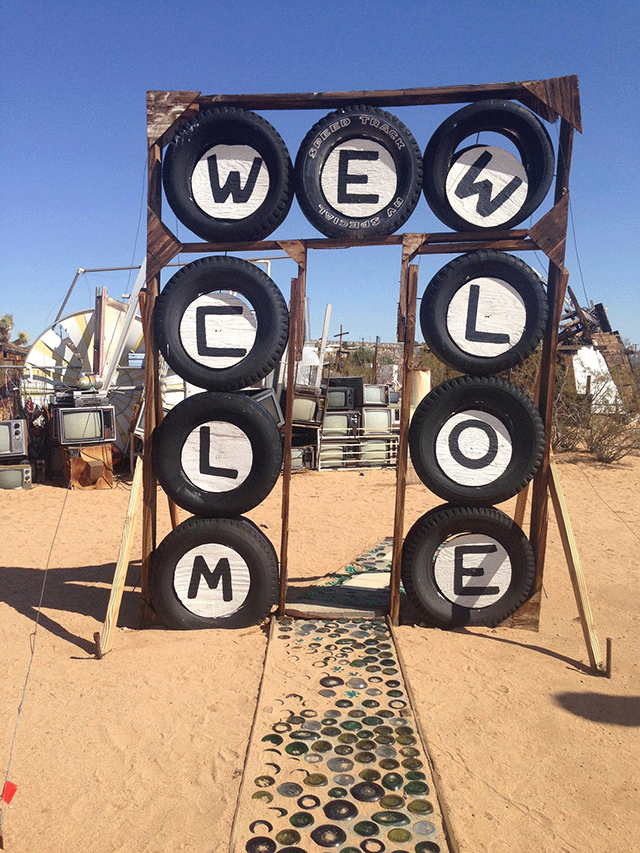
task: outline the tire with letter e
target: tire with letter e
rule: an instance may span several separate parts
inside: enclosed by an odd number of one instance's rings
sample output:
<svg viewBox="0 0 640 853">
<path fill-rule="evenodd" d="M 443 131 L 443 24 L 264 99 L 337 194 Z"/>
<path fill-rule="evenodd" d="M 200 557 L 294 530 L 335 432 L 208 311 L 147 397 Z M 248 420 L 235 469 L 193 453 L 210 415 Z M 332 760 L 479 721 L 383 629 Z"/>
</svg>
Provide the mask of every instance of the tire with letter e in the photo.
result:
<svg viewBox="0 0 640 853">
<path fill-rule="evenodd" d="M 152 555 L 150 569 L 150 586 L 151 604 L 164 625 L 173 629 L 240 628 L 255 624 L 268 615 L 277 598 L 278 574 L 278 559 L 273 545 L 254 523 L 245 518 L 191 518 L 176 527 L 160 544 Z"/>
<path fill-rule="evenodd" d="M 284 221 L 292 203 L 292 165 L 284 142 L 276 130 L 260 116 L 249 111 L 233 107 L 219 107 L 201 113 L 181 125 L 165 152 L 163 164 L 163 184 L 168 203 L 180 221 L 202 239 L 213 242 L 254 241 L 263 239 Z"/>
<path fill-rule="evenodd" d="M 431 209 L 443 223 L 458 231 L 493 229 L 509 229 L 522 222 L 534 212 L 547 195 L 554 173 L 555 158 L 549 134 L 538 117 L 519 103 L 495 99 L 475 102 L 460 109 L 441 124 L 428 143 L 424 157 L 424 194 Z M 501 147 L 490 144 L 475 144 L 459 150 L 461 142 L 486 130 L 504 137 L 517 149 L 518 157 Z"/>
<path fill-rule="evenodd" d="M 229 256 L 209 256 L 190 263 L 174 274 L 157 298 L 154 309 L 154 334 L 157 347 L 169 365 L 183 378 L 200 388 L 221 391 L 237 390 L 253 384 L 274 370 L 286 347 L 289 324 L 287 305 L 279 289 L 269 276 L 249 261 Z"/>
<path fill-rule="evenodd" d="M 402 581 L 408 598 L 434 627 L 447 628 L 469 625 L 493 627 L 506 619 L 529 598 L 533 590 L 535 575 L 535 562 L 531 545 L 522 530 L 507 515 L 493 508 L 443 506 L 435 508 L 423 516 L 413 525 L 404 542 L 402 556 Z"/>
<path fill-rule="evenodd" d="M 520 363 L 534 351 L 544 334 L 548 316 L 548 301 L 541 277 L 523 261 L 516 257 L 497 250 L 479 250 L 455 258 L 439 271 L 427 285 L 420 307 L 420 325 L 425 341 L 441 361 L 463 373 L 484 376 L 503 371 Z"/>
<path fill-rule="evenodd" d="M 419 149 L 413 136 L 400 120 L 385 111 L 369 106 L 348 106 L 329 114 L 316 124 L 305 137 L 297 154 L 295 167 L 296 197 L 305 216 L 324 235 L 337 238 L 362 239 L 389 235 L 402 226 L 412 213 L 419 199 L 422 185 L 422 163 Z"/>
<path fill-rule="evenodd" d="M 184 399 L 170 410 L 153 434 L 153 465 L 159 484 L 175 503 L 195 515 L 217 517 L 238 516 L 260 504 L 273 489 L 281 469 L 283 458 L 282 438 L 274 419 L 261 404 L 244 395 L 229 393 L 205 392 Z"/>
<path fill-rule="evenodd" d="M 531 399 L 514 385 L 498 378 L 478 378 L 463 376 L 446 381 L 432 390 L 416 407 L 409 429 L 409 446 L 412 463 L 420 479 L 433 492 L 448 502 L 478 506 L 487 506 L 504 501 L 521 491 L 537 471 L 543 457 L 545 433 L 541 418 Z"/>
</svg>

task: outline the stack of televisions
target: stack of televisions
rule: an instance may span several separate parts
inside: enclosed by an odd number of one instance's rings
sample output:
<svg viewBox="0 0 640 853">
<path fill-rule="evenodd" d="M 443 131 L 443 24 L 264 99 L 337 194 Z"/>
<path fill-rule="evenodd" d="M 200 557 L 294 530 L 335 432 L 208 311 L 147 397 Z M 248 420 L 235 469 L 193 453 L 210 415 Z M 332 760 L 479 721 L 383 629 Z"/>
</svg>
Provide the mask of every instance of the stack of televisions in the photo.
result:
<svg viewBox="0 0 640 853">
<path fill-rule="evenodd" d="M 444 224 L 456 231 L 505 231 L 526 220 L 546 198 L 555 170 L 550 136 L 537 116 L 517 102 L 491 99 L 463 106 L 436 129 L 422 157 L 414 137 L 395 116 L 371 106 L 345 105 L 316 123 L 302 142 L 293 168 L 284 142 L 270 124 L 249 110 L 217 105 L 177 124 L 165 152 L 161 175 L 167 201 L 179 220 L 202 239 L 227 246 L 259 242 L 285 220 L 295 194 L 304 215 L 324 236 L 362 242 L 394 233 L 409 219 L 423 191 L 429 206 Z M 169 280 L 156 302 L 154 324 L 157 347 L 176 373 L 203 391 L 177 404 L 154 432 L 153 463 L 160 484 L 175 502 L 196 516 L 176 528 L 154 552 L 150 580 L 152 603 L 163 622 L 177 628 L 242 625 L 266 615 L 274 603 L 278 570 L 276 555 L 266 536 L 243 515 L 269 495 L 283 462 L 281 432 L 263 404 L 251 398 L 281 359 L 287 341 L 288 313 L 282 296 L 270 278 L 247 261 L 221 254 L 202 258 L 185 266 Z M 464 375 L 435 388 L 417 407 L 410 426 L 410 456 L 421 480 L 448 503 L 417 521 L 403 546 L 403 581 L 407 592 L 435 624 L 496 624 L 518 607 L 531 592 L 535 570 L 530 546 L 520 528 L 492 506 L 516 494 L 534 474 L 544 450 L 542 423 L 529 397 L 495 376 L 532 354 L 542 336 L 548 311 L 542 279 L 520 259 L 496 250 L 479 250 L 456 258 L 435 275 L 422 300 L 420 318 L 425 340 L 439 357 Z M 366 399 L 364 384 L 359 391 L 335 376 L 324 393 L 328 402 L 319 442 L 320 468 L 393 453 L 393 408 L 386 399 Z M 477 141 L 483 130 L 506 139 L 515 152 Z"/>
<path fill-rule="evenodd" d="M 318 469 L 345 469 L 357 467 L 390 467 L 396 464 L 400 413 L 398 392 L 386 385 L 365 383 L 363 377 L 335 376 L 329 378 L 328 384 L 317 391 L 301 386 L 296 386 L 293 407 L 294 439 L 300 446 L 294 448 L 294 467 L 310 467 Z M 316 432 L 305 429 L 313 424 Z"/>
<path fill-rule="evenodd" d="M 28 458 L 28 447 L 29 441 L 27 419 L 17 418 L 8 420 L 0 421 L 0 489 L 10 489 L 31 488 L 33 480 L 32 466 Z"/>
</svg>

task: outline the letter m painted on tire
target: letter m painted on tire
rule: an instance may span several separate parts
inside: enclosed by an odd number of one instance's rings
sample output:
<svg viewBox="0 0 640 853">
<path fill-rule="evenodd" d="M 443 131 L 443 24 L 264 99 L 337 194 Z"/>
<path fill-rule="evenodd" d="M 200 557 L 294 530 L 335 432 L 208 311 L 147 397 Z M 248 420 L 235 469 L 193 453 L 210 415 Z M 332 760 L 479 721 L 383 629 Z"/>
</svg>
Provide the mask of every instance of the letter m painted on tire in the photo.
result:
<svg viewBox="0 0 640 853">
<path fill-rule="evenodd" d="M 201 578 L 204 578 L 210 589 L 216 589 L 222 580 L 222 593 L 223 601 L 227 602 L 232 600 L 233 596 L 230 565 L 228 558 L 221 558 L 218 562 L 213 572 L 209 570 L 208 564 L 202 555 L 197 555 L 194 560 L 193 568 L 187 595 L 188 599 L 193 599 L 197 598 Z"/>
</svg>

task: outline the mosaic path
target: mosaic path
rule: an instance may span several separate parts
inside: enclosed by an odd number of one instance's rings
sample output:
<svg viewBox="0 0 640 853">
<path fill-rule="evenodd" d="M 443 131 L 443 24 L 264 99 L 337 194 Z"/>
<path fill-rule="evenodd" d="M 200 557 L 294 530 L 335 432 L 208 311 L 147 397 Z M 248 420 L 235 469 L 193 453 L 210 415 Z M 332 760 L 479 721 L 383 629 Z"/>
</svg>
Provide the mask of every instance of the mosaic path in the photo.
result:
<svg viewBox="0 0 640 853">
<path fill-rule="evenodd" d="M 419 735 L 392 638 L 383 619 L 302 620 L 283 617 L 272 622 L 263 680 L 240 792 L 231 847 L 232 853 L 383 853 L 436 853 L 448 851 L 426 752 Z"/>
</svg>

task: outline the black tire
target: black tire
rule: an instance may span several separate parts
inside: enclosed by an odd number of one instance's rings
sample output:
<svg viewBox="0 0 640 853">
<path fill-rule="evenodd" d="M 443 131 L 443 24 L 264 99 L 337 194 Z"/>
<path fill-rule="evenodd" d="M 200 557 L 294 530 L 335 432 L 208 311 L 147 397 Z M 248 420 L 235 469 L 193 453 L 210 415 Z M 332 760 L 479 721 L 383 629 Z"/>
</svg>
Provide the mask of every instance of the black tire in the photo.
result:
<svg viewBox="0 0 640 853">
<path fill-rule="evenodd" d="M 492 99 L 474 103 L 459 110 L 442 123 L 430 139 L 424 154 L 424 194 L 431 209 L 443 223 L 457 231 L 508 229 L 524 221 L 537 209 L 547 195 L 553 177 L 555 161 L 552 144 L 548 132 L 537 116 L 518 103 Z M 458 152 L 459 145 L 466 139 L 482 131 L 490 131 L 500 134 L 512 142 L 518 151 L 527 182 L 526 196 L 520 178 L 514 175 L 503 189 L 504 201 L 492 210 L 499 199 L 493 184 L 478 188 L 476 179 L 488 164 L 484 146 L 473 145 Z M 473 199 L 476 211 L 463 215 L 453 207 L 447 189 L 447 180 L 452 167 L 462 158 L 468 159 L 468 169 L 463 166 L 464 174 L 456 183 L 456 197 Z M 469 185 L 461 188 L 463 180 Z"/>
<path fill-rule="evenodd" d="M 521 529 L 508 516 L 496 509 L 445 506 L 435 508 L 418 519 L 409 532 L 404 542 L 402 556 L 402 581 L 408 598 L 433 627 L 448 628 L 470 625 L 493 627 L 506 619 L 529 598 L 533 590 L 535 575 L 535 562 L 531 545 Z M 486 582 L 468 582 L 465 578 L 484 576 Z"/>
<path fill-rule="evenodd" d="M 169 411 L 153 434 L 153 464 L 158 481 L 168 496 L 184 509 L 196 515 L 215 517 L 237 516 L 257 506 L 272 490 L 279 476 L 283 458 L 281 434 L 274 420 L 261 404 L 244 395 L 206 392 L 185 398 Z"/>
<path fill-rule="evenodd" d="M 200 388 L 221 391 L 237 390 L 256 383 L 274 369 L 286 348 L 289 324 L 287 305 L 278 287 L 263 271 L 248 261 L 230 256 L 209 256 L 195 261 L 180 269 L 169 281 L 156 301 L 154 312 L 154 329 L 156 345 L 170 366 L 183 378 Z M 217 330 L 208 335 L 206 317 L 218 315 Z M 230 304 L 207 307 L 200 303 L 206 297 Z M 238 329 L 237 322 L 244 324 Z"/>
<path fill-rule="evenodd" d="M 409 444 L 411 459 L 418 476 L 430 490 L 448 502 L 466 505 L 487 506 L 505 501 L 519 492 L 534 475 L 541 462 L 544 449 L 544 427 L 538 411 L 529 397 L 512 384 L 500 379 L 463 376 L 446 381 L 431 391 L 418 405 L 411 421 L 409 432 Z"/>
<path fill-rule="evenodd" d="M 160 544 L 152 555 L 150 567 L 150 593 L 152 606 L 164 625 L 173 629 L 240 628 L 260 622 L 270 611 L 277 598 L 278 576 L 278 559 L 272 543 L 248 518 L 191 518 L 176 527 Z"/>
<path fill-rule="evenodd" d="M 215 242 L 251 241 L 261 240 L 277 228 L 285 219 L 292 203 L 292 165 L 285 143 L 275 129 L 260 116 L 249 111 L 233 107 L 218 107 L 199 114 L 181 125 L 165 152 L 163 164 L 163 184 L 168 203 L 180 221 L 202 239 Z M 218 170 L 218 156 L 229 156 L 229 167 L 226 175 Z M 246 162 L 245 175 L 236 167 L 243 158 Z M 229 147 L 236 147 L 235 153 L 228 151 Z M 217 145 L 219 151 L 211 153 Z"/>
<path fill-rule="evenodd" d="M 328 237 L 360 239 L 390 235 L 402 226 L 412 213 L 419 199 L 422 183 L 422 163 L 419 148 L 411 133 L 395 116 L 374 107 L 353 105 L 333 112 L 314 125 L 304 139 L 297 154 L 295 168 L 296 196 L 303 213 L 315 228 Z M 370 183 L 366 172 L 349 171 L 351 159 L 376 161 L 379 165 L 375 183 Z M 350 142 L 358 147 L 351 148 L 351 156 L 338 147 Z"/>
<path fill-rule="evenodd" d="M 548 317 L 548 301 L 541 277 L 523 261 L 516 257 L 496 250 L 480 250 L 455 258 L 439 271 L 428 284 L 421 302 L 420 325 L 426 343 L 442 362 L 463 373 L 484 376 L 503 371 L 520 363 L 533 352 L 543 337 Z M 483 284 L 473 282 L 484 278 Z"/>
</svg>

